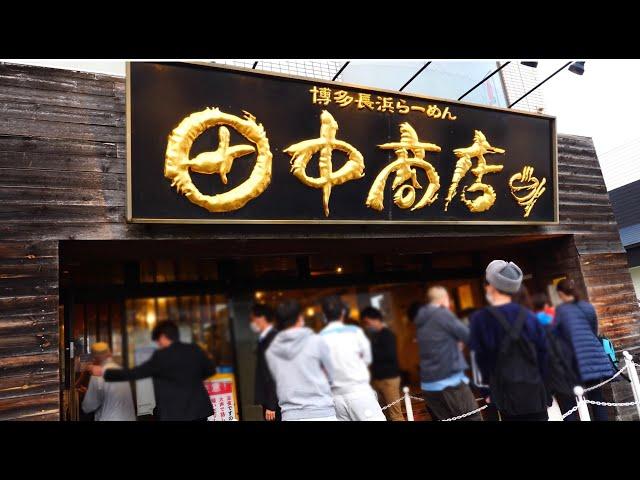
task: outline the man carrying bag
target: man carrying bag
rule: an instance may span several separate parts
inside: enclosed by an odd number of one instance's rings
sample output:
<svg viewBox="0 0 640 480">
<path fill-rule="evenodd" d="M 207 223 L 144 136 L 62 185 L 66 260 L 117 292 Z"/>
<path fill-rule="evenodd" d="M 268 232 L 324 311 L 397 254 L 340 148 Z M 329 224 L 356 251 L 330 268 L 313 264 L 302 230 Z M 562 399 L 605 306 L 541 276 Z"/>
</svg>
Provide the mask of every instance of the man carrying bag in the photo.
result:
<svg viewBox="0 0 640 480">
<path fill-rule="evenodd" d="M 547 344 L 544 330 L 533 313 L 511 300 L 513 296 L 521 287 L 523 276 L 521 269 L 514 263 L 501 260 L 495 260 L 487 266 L 485 286 L 486 296 L 489 306 L 479 310 L 471 316 L 470 348 L 473 352 L 482 377 L 489 380 L 489 390 L 488 401 L 496 406 L 503 421 L 523 420 L 548 421 L 547 407 L 551 405 L 551 397 L 547 393 L 544 382 L 547 371 Z"/>
</svg>

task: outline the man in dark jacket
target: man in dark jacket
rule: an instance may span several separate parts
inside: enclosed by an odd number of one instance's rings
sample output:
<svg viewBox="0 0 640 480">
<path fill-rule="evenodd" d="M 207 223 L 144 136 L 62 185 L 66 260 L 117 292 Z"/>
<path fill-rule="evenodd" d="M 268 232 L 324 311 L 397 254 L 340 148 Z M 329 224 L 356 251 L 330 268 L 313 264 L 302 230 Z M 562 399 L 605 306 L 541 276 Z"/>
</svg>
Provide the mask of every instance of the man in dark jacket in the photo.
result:
<svg viewBox="0 0 640 480">
<path fill-rule="evenodd" d="M 275 383 L 269 370 L 266 360 L 266 352 L 277 332 L 273 325 L 273 314 L 271 309 L 267 305 L 259 304 L 254 304 L 251 310 L 250 319 L 250 324 L 251 328 L 254 332 L 259 334 L 257 349 L 257 357 L 255 375 L 254 402 L 263 407 L 263 418 L 268 421 L 281 421 L 281 412 L 278 402 Z"/>
<path fill-rule="evenodd" d="M 471 327 L 469 346 L 475 359 L 484 383 L 490 382 L 496 370 L 500 350 L 506 333 L 504 328 L 488 307 L 484 307 L 472 314 L 470 319 Z M 518 321 L 523 307 L 513 301 L 512 296 L 518 292 L 522 284 L 523 274 L 520 268 L 516 264 L 502 260 L 494 260 L 487 266 L 485 274 L 485 288 L 487 301 L 512 327 Z M 522 313 L 524 320 L 520 334 L 526 341 L 533 345 L 536 355 L 536 365 L 539 371 L 539 379 L 546 379 L 547 367 L 547 347 L 545 330 L 532 312 L 525 309 Z M 537 403 L 535 411 L 521 415 L 511 415 L 504 411 L 500 411 L 501 420 L 538 421 L 548 421 L 547 407 L 552 404 L 545 405 L 542 396 L 531 399 L 531 403 Z M 487 398 L 491 403 L 491 394 Z M 544 392 L 544 386 L 539 388 Z M 537 385 L 543 384 L 541 380 Z M 552 400 L 548 397 L 546 401 Z"/>
<path fill-rule="evenodd" d="M 469 330 L 450 310 L 450 301 L 446 288 L 439 286 L 430 287 L 427 295 L 429 303 L 421 308 L 415 318 L 420 356 L 420 372 L 423 395 L 431 412 L 436 416 L 436 420 L 442 420 L 463 414 L 478 408 L 473 394 L 468 385 L 469 381 L 464 372 L 468 367 L 461 350 L 462 345 L 468 341 Z M 477 413 L 465 418 L 465 420 L 482 421 L 481 415 Z"/>
<path fill-rule="evenodd" d="M 385 325 L 380 310 L 370 306 L 363 309 L 360 314 L 360 318 L 368 333 L 371 342 L 372 352 L 371 374 L 372 386 L 382 401 L 387 406 L 402 396 L 400 392 L 400 375 L 397 357 L 396 335 Z M 389 421 L 404 421 L 401 404 L 396 402 L 384 411 Z"/>
<path fill-rule="evenodd" d="M 155 351 L 149 360 L 132 369 L 107 369 L 97 366 L 91 368 L 92 375 L 103 376 L 106 382 L 113 382 L 135 380 L 151 377 L 153 381 L 158 419 L 162 421 L 190 421 L 199 420 L 206 421 L 213 413 L 212 405 L 203 381 L 215 373 L 215 366 L 197 345 L 183 343 L 179 341 L 178 326 L 168 320 L 157 324 L 152 333 L 152 340 L 158 344 L 159 349 Z"/>
</svg>

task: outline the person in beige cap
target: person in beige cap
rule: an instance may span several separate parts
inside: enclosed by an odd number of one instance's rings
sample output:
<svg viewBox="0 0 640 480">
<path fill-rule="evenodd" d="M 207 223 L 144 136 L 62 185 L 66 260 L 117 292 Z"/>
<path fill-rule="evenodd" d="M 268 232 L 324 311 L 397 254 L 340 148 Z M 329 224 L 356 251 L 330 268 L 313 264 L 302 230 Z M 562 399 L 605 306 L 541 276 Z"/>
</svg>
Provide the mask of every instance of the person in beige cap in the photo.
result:
<svg viewBox="0 0 640 480">
<path fill-rule="evenodd" d="M 90 380 L 86 394 L 82 402 L 82 410 L 86 413 L 94 412 L 94 421 L 135 421 L 136 417 L 131 389 L 128 381 L 108 383 L 101 377 L 93 375 Z M 104 368 L 122 368 L 114 362 L 108 344 L 104 342 L 97 342 L 92 345 L 91 350 L 94 365 L 98 365 Z"/>
<path fill-rule="evenodd" d="M 470 333 L 469 346 L 472 352 L 472 361 L 479 371 L 482 383 L 490 387 L 484 393 L 488 402 L 497 408 L 502 420 L 548 420 L 547 407 L 551 405 L 550 398 L 546 391 L 544 384 L 547 368 L 547 348 L 545 332 L 533 312 L 513 301 L 512 296 L 520 290 L 523 278 L 523 272 L 515 263 L 502 260 L 494 260 L 487 266 L 485 276 L 485 290 L 488 306 L 477 311 L 470 318 Z"/>
</svg>

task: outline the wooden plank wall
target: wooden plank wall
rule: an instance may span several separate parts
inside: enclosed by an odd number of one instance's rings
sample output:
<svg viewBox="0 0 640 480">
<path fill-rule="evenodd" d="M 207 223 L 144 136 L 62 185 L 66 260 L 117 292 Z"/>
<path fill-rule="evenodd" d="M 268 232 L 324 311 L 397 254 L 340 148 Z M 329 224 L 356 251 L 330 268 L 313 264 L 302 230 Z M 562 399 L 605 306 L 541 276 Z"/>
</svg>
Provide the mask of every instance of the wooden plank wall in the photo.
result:
<svg viewBox="0 0 640 480">
<path fill-rule="evenodd" d="M 640 354 L 640 315 L 622 246 L 591 138 L 559 135 L 560 224 L 551 226 L 412 226 L 396 227 L 380 225 L 350 227 L 345 225 L 321 226 L 200 225 L 196 226 L 128 225 L 125 221 L 125 80 L 104 75 L 0 63 L 0 419 L 56 419 L 59 415 L 58 240 L 199 239 L 232 238 L 241 243 L 267 238 L 322 239 L 381 237 L 385 238 L 464 237 L 502 235 L 568 235 L 562 249 L 549 253 L 546 271 L 549 276 L 566 273 L 577 275 L 598 311 L 603 330 L 612 337 L 618 346 Z M 630 394 L 623 384 L 613 392 L 617 399 L 628 398 Z M 632 413 L 619 411 L 625 419 Z"/>
</svg>

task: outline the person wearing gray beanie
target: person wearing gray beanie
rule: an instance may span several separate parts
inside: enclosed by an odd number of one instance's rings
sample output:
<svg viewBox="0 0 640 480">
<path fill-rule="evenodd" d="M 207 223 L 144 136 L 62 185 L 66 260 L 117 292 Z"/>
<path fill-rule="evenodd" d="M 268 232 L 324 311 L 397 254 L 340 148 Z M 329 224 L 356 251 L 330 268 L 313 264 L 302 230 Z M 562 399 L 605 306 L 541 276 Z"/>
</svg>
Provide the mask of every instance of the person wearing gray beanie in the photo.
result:
<svg viewBox="0 0 640 480">
<path fill-rule="evenodd" d="M 523 277 L 522 271 L 515 263 L 502 260 L 494 260 L 487 266 L 485 276 L 487 283 L 500 292 L 509 295 L 515 294 L 519 290 L 522 283 Z"/>
<path fill-rule="evenodd" d="M 520 399 L 517 412 L 510 407 L 492 401 L 491 388 L 481 390 L 487 401 L 498 409 L 502 420 L 531 420 L 544 421 L 548 419 L 547 408 L 550 404 L 542 379 L 546 378 L 547 347 L 545 331 L 532 312 L 513 301 L 512 297 L 520 290 L 523 280 L 523 272 L 514 262 L 502 260 L 493 260 L 487 267 L 485 273 L 485 293 L 489 306 L 478 310 L 470 316 L 470 333 L 469 346 L 472 353 L 473 372 L 480 372 L 473 378 L 480 378 L 482 384 L 499 385 L 495 380 L 500 377 L 498 372 L 503 371 L 498 368 L 505 336 L 511 332 L 531 346 L 535 353 L 535 361 L 521 373 L 529 379 L 529 386 L 512 385 L 513 391 L 496 391 L 503 400 L 507 397 Z M 528 395 L 529 389 L 534 385 L 536 395 Z M 505 366 L 503 361 L 499 366 Z"/>
</svg>

